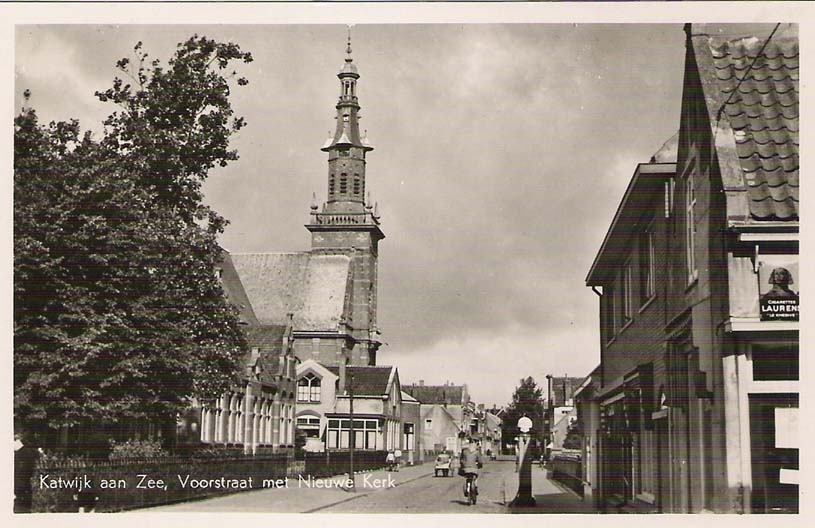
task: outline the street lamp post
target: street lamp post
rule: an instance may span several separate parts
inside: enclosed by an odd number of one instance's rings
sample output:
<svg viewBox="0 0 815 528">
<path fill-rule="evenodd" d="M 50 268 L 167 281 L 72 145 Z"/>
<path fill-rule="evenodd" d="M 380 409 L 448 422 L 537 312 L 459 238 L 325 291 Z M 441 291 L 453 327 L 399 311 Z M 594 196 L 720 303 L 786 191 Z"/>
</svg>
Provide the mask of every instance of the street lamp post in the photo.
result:
<svg viewBox="0 0 815 528">
<path fill-rule="evenodd" d="M 349 483 L 351 491 L 355 491 L 354 468 L 355 431 L 354 428 L 354 409 L 353 405 L 354 399 L 353 389 L 354 381 L 354 375 L 349 375 L 349 413 L 350 417 L 349 444 Z"/>
<path fill-rule="evenodd" d="M 518 492 L 515 498 L 512 502 L 512 506 L 523 507 L 530 507 L 536 504 L 535 498 L 532 494 L 532 465 L 531 454 L 528 449 L 529 442 L 531 437 L 530 431 L 533 424 L 531 419 L 526 416 L 522 416 L 518 421 L 517 425 L 520 431 L 519 438 L 519 483 Z"/>
</svg>

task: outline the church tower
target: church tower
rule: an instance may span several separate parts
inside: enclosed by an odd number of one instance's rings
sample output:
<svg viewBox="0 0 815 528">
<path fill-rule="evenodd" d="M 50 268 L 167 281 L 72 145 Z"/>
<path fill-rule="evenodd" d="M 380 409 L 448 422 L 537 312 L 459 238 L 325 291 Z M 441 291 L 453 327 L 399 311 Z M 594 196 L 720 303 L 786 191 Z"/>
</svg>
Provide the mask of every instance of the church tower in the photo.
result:
<svg viewBox="0 0 815 528">
<path fill-rule="evenodd" d="M 327 200 L 320 209 L 315 199 L 311 206 L 310 222 L 306 227 L 312 234 L 312 254 L 342 254 L 351 257 L 350 287 L 347 294 L 348 317 L 339 324 L 348 335 L 346 357 L 350 365 L 376 365 L 376 351 L 380 345 L 376 314 L 377 310 L 377 276 L 378 242 L 385 237 L 380 227 L 378 208 L 370 203 L 370 193 L 366 193 L 366 154 L 374 149 L 359 128 L 360 108 L 357 93 L 358 70 L 353 62 L 349 31 L 345 63 L 338 75 L 340 82 L 340 94 L 336 107 L 336 127 L 321 150 L 328 153 L 328 173 Z"/>
</svg>

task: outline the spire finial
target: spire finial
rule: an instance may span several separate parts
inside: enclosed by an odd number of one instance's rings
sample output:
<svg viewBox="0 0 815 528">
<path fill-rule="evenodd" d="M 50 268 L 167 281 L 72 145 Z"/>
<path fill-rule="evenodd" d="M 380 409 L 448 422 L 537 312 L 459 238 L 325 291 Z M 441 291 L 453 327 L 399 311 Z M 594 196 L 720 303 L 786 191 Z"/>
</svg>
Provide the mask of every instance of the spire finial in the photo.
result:
<svg viewBox="0 0 815 528">
<path fill-rule="evenodd" d="M 347 29 L 347 47 L 346 51 L 347 55 L 346 61 L 350 62 L 352 59 L 351 55 L 352 51 L 351 44 L 351 26 L 349 25 Z"/>
</svg>

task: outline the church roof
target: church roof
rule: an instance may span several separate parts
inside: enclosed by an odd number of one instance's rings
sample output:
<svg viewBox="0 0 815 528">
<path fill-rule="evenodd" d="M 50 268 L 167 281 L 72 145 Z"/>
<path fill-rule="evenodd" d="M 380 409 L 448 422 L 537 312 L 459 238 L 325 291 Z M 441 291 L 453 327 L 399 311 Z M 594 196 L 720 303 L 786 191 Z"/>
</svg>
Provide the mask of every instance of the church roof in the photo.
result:
<svg viewBox="0 0 815 528">
<path fill-rule="evenodd" d="M 221 283 L 228 301 L 239 309 L 239 317 L 241 322 L 252 325 L 257 325 L 259 322 L 252 308 L 251 304 L 235 268 L 230 253 L 224 250 L 221 254 L 220 273 L 221 271 Z"/>
<path fill-rule="evenodd" d="M 692 44 L 712 127 L 722 138 L 716 138 L 716 149 L 725 189 L 747 201 L 744 212 L 753 220 L 797 220 L 799 215 L 799 50 L 797 31 L 793 26 L 779 28 L 768 42 L 772 26 L 766 31 L 749 35 L 726 34 L 712 26 L 695 24 L 692 28 Z"/>
<path fill-rule="evenodd" d="M 423 404 L 437 404 L 462 405 L 466 388 L 462 385 L 443 385 L 439 386 L 417 385 L 404 385 L 402 389 Z"/>
<path fill-rule="evenodd" d="M 380 396 L 388 394 L 389 384 L 394 366 L 345 366 L 346 374 L 346 379 L 350 379 L 350 375 L 354 377 L 353 388 L 354 396 Z M 335 366 L 331 366 L 327 369 L 339 376 L 339 367 Z"/>
<path fill-rule="evenodd" d="M 350 272 L 350 257 L 343 255 L 319 255 L 306 252 L 292 253 L 237 253 L 232 255 L 232 261 L 256 316 L 261 324 L 284 324 L 288 313 L 293 313 L 293 326 L 294 330 L 336 331 L 344 312 L 346 294 Z"/>
</svg>

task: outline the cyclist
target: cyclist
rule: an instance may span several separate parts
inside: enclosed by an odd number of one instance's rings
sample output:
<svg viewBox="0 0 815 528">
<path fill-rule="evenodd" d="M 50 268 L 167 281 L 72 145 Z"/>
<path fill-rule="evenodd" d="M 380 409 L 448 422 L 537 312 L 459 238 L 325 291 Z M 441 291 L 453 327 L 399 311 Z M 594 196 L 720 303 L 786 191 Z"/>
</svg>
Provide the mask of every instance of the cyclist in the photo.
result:
<svg viewBox="0 0 815 528">
<path fill-rule="evenodd" d="M 466 444 L 462 446 L 462 450 L 460 456 L 460 463 L 459 474 L 465 477 L 464 490 L 465 497 L 469 496 L 468 491 L 468 482 L 472 481 L 471 490 L 473 496 L 469 498 L 471 503 L 475 504 L 475 498 L 477 495 L 477 479 L 479 471 L 483 466 L 483 460 L 477 446 L 468 438 Z"/>
</svg>

